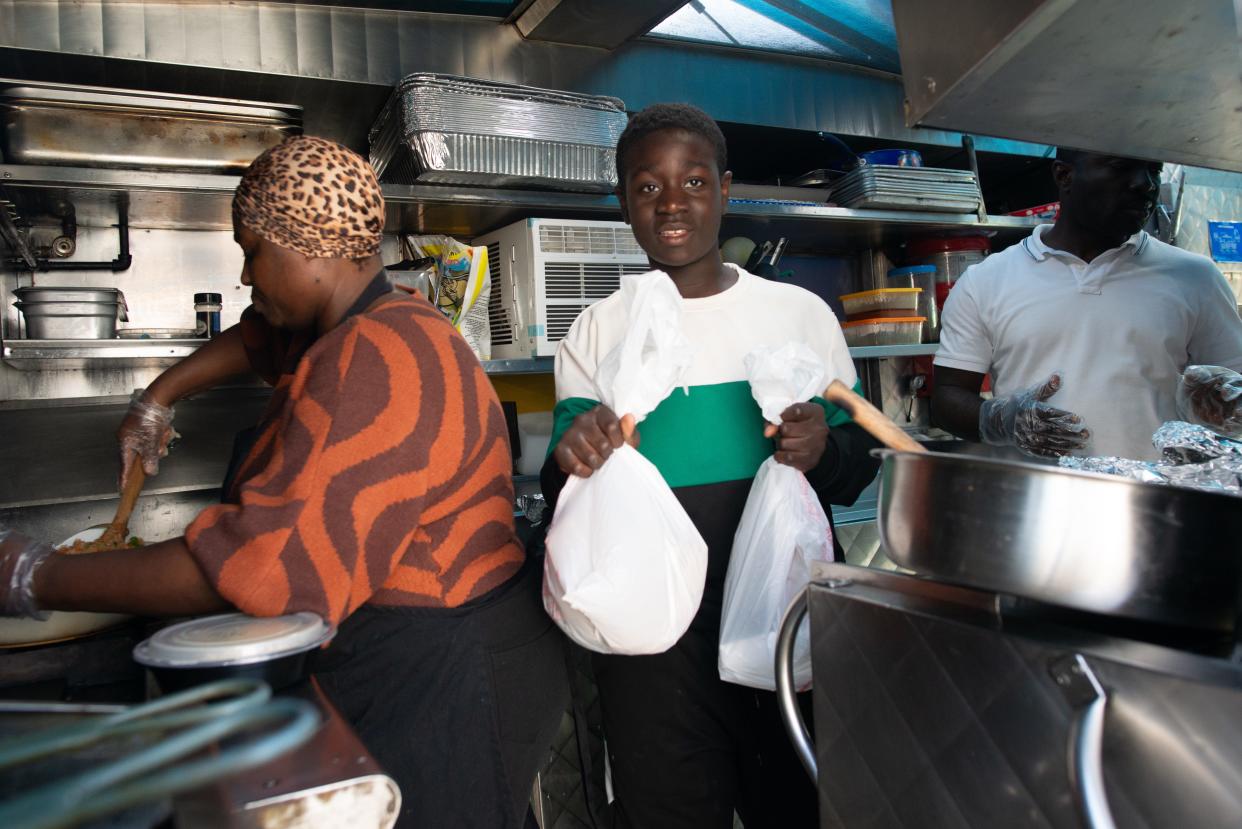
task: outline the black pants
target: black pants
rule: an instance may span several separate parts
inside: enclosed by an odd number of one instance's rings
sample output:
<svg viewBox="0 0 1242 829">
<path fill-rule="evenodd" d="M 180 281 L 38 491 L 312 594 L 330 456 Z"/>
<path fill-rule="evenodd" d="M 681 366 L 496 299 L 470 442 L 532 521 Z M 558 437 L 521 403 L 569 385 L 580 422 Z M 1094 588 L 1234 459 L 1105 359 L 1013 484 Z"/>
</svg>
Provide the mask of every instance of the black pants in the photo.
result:
<svg viewBox="0 0 1242 829">
<path fill-rule="evenodd" d="M 540 599 L 541 565 L 531 559 L 514 579 L 475 601 L 454 609 L 389 608 L 364 606 L 344 621 L 332 646 L 317 656 L 312 668 L 324 692 L 357 732 L 364 745 L 402 790 L 401 826 L 413 829 L 506 829 L 523 826 L 533 779 L 545 760 L 568 699 L 562 634 L 545 615 Z"/>
<path fill-rule="evenodd" d="M 618 826 L 629 829 L 731 829 L 735 809 L 748 829 L 812 829 L 818 825 L 815 787 L 798 760 L 781 723 L 775 694 L 720 681 L 717 670 L 718 634 L 710 627 L 704 631 L 693 628 L 669 652 L 650 656 L 594 656 L 593 663 L 601 699 L 604 728 L 616 800 L 613 811 Z M 810 723 L 810 694 L 798 698 L 804 716 Z"/>
</svg>

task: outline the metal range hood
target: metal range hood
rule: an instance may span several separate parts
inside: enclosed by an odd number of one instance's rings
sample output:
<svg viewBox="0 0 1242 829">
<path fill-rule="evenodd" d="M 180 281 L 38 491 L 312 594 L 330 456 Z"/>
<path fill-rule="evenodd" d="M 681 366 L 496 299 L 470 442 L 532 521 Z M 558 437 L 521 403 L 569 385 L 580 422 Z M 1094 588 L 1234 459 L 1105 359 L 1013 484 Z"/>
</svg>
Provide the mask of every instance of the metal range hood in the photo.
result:
<svg viewBox="0 0 1242 829">
<path fill-rule="evenodd" d="M 524 38 L 608 49 L 616 49 L 627 41 L 645 34 L 686 3 L 685 0 L 628 0 L 624 3 L 618 3 L 613 0 L 531 0 L 512 20 Z"/>
<path fill-rule="evenodd" d="M 905 89 L 907 126 L 919 125 L 1242 172 L 1242 52 L 1233 0 L 1182 0 L 1176 3 L 1120 0 L 892 0 Z"/>
</svg>

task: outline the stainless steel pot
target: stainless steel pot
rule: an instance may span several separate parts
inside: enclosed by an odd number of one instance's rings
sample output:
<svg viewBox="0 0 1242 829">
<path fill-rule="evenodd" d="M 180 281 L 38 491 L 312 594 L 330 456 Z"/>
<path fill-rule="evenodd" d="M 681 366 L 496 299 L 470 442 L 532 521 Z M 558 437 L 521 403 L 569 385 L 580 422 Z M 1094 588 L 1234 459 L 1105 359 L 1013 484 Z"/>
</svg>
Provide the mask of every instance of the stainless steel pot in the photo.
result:
<svg viewBox="0 0 1242 829">
<path fill-rule="evenodd" d="M 1160 486 L 1030 463 L 974 456 L 878 450 L 883 459 L 878 514 L 879 535 L 893 561 L 916 572 L 968 586 L 1026 597 L 1070 608 L 1183 627 L 1227 631 L 1235 630 L 1242 579 L 1242 500 L 1226 494 Z"/>
<path fill-rule="evenodd" d="M 14 293 L 22 303 L 70 302 L 113 303 L 124 302 L 121 293 L 117 288 L 101 288 L 66 286 L 29 286 L 15 289 Z"/>
<path fill-rule="evenodd" d="M 123 294 L 116 288 L 59 287 L 38 287 L 17 288 L 14 292 L 19 301 L 13 304 L 22 312 L 25 323 L 25 337 L 29 339 L 110 339 L 115 337 L 117 320 L 128 320 Z"/>
</svg>

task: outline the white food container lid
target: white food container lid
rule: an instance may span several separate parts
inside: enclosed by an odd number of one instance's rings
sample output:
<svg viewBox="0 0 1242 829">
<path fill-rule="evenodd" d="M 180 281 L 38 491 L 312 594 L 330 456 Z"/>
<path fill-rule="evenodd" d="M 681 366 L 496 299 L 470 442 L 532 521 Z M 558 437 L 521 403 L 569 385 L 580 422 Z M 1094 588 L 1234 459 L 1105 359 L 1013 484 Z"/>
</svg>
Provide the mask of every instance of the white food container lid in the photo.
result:
<svg viewBox="0 0 1242 829">
<path fill-rule="evenodd" d="M 274 660 L 318 647 L 331 639 L 336 631 L 315 613 L 301 612 L 273 617 L 254 617 L 240 612 L 194 619 L 162 629 L 135 647 L 133 654 L 135 661 L 148 667 L 197 668 L 243 665 Z"/>
</svg>

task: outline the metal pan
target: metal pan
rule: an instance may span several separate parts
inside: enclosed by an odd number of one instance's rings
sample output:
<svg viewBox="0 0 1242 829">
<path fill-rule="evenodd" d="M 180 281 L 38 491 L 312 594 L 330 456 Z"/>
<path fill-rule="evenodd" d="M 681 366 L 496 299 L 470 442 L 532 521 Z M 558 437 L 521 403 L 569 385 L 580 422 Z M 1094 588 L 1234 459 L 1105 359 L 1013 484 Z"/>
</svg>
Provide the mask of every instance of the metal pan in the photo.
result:
<svg viewBox="0 0 1242 829">
<path fill-rule="evenodd" d="M 0 647 L 23 647 L 38 644 L 47 644 L 79 637 L 112 627 L 129 619 L 128 615 L 108 613 L 74 612 L 53 611 L 45 621 L 26 619 L 0 618 Z M 57 546 L 65 546 L 79 540 L 96 541 L 104 532 L 106 525 L 101 525 L 78 532 L 63 541 Z"/>
<path fill-rule="evenodd" d="M 0 79 L 0 153 L 9 163 L 168 170 L 216 173 L 240 173 L 260 153 L 289 136 L 301 134 L 302 110 L 299 106 L 120 89 Z"/>
<path fill-rule="evenodd" d="M 877 450 L 883 461 L 878 513 L 879 536 L 893 561 L 918 573 L 968 586 L 1015 595 L 1081 610 L 1200 630 L 1233 631 L 1237 621 L 1242 573 L 1242 500 L 1227 494 L 1161 486 L 1030 463 L 976 456 Z"/>
</svg>

